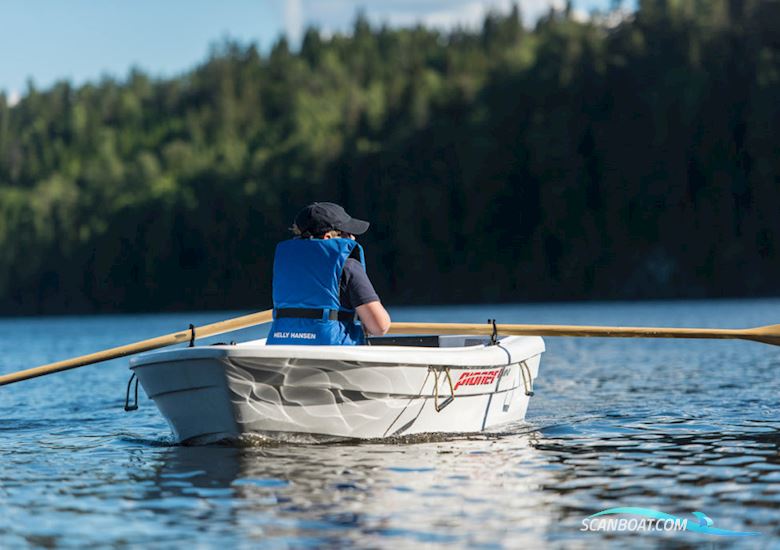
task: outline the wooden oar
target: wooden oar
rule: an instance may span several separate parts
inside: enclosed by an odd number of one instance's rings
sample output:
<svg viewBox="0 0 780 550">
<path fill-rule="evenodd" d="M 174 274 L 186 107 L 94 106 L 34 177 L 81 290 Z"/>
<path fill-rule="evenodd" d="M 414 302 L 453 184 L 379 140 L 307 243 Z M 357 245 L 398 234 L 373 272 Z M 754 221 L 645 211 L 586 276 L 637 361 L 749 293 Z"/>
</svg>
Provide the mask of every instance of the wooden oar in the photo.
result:
<svg viewBox="0 0 780 550">
<path fill-rule="evenodd" d="M 746 329 L 669 328 L 643 327 L 624 327 L 556 325 L 495 324 L 497 335 L 526 335 L 549 336 L 631 338 L 692 338 L 715 339 L 737 339 L 750 340 L 780 346 L 780 324 Z M 388 333 L 397 334 L 466 334 L 493 335 L 493 324 L 425 323 L 403 323 L 392 323 Z"/>
<path fill-rule="evenodd" d="M 189 341 L 194 336 L 191 329 L 181 331 L 138 342 L 117 347 L 74 358 L 0 376 L 0 386 L 36 377 L 113 359 Z M 272 310 L 264 311 L 194 328 L 196 338 L 212 336 L 272 321 Z"/>
</svg>

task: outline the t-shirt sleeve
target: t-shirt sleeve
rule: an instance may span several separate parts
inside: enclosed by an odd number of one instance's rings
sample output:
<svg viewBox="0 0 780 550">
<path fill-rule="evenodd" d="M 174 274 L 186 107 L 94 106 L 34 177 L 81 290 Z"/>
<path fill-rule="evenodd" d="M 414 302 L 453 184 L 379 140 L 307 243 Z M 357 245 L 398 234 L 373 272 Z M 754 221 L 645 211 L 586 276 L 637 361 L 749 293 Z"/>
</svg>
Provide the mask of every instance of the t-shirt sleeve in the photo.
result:
<svg viewBox="0 0 780 550">
<path fill-rule="evenodd" d="M 364 304 L 379 300 L 379 297 L 372 285 L 362 264 L 357 260 L 353 258 L 348 258 L 344 266 L 342 280 L 344 284 L 343 295 L 346 307 L 353 309 Z"/>
</svg>

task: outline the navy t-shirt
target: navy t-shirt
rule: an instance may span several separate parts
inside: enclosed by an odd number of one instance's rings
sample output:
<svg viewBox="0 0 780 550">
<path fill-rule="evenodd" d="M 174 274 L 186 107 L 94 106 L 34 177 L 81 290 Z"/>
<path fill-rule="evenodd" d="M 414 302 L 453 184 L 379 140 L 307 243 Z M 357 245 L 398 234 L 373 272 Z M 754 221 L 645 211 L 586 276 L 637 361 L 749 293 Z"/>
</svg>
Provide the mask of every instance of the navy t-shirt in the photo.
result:
<svg viewBox="0 0 780 550">
<path fill-rule="evenodd" d="M 359 261 L 353 258 L 348 258 L 345 263 L 343 269 L 339 287 L 340 304 L 347 309 L 354 309 L 361 305 L 374 301 L 378 301 L 379 298 L 371 283 L 363 266 Z"/>
</svg>

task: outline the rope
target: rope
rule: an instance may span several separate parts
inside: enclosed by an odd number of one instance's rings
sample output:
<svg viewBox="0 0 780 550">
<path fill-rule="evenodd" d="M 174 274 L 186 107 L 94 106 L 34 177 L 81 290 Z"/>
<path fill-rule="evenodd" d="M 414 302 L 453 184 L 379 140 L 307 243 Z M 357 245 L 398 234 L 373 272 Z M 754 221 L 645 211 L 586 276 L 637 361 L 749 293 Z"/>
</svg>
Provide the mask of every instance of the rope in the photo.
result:
<svg viewBox="0 0 780 550">
<path fill-rule="evenodd" d="M 443 370 L 446 375 L 451 392 L 450 396 L 439 405 L 438 401 L 439 393 L 438 389 L 439 383 L 438 377 L 439 379 L 440 370 L 432 369 L 435 373 L 434 390 L 434 407 L 437 413 L 440 412 L 454 400 L 454 388 L 449 368 L 445 367 Z"/>
<path fill-rule="evenodd" d="M 126 393 L 126 399 L 124 409 L 127 412 L 133 411 L 138 409 L 138 380 L 135 372 L 133 372 L 128 382 Z M 130 395 L 130 391 L 131 385 L 135 378 L 134 404 L 132 405 L 129 404 Z"/>
<path fill-rule="evenodd" d="M 523 379 L 523 383 L 526 396 L 534 396 L 533 385 L 533 381 L 529 366 L 527 364 L 525 360 L 518 364 Z"/>
</svg>

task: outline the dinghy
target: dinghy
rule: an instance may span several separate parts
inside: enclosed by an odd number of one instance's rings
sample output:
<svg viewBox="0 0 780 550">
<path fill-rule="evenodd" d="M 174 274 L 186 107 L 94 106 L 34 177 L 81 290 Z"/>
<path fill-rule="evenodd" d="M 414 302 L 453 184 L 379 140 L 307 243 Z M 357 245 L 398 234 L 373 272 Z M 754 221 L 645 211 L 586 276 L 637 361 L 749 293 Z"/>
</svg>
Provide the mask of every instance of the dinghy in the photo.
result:
<svg viewBox="0 0 780 550">
<path fill-rule="evenodd" d="M 512 336 L 498 339 L 494 337 L 443 335 L 372 338 L 366 346 L 327 346 L 265 345 L 265 339 L 230 345 L 221 344 L 151 352 L 132 358 L 130 368 L 169 424 L 176 442 L 198 444 L 235 439 L 250 434 L 274 438 L 286 434 L 371 439 L 430 433 L 463 433 L 485 431 L 524 419 L 545 344 L 540 337 Z"/>
</svg>

